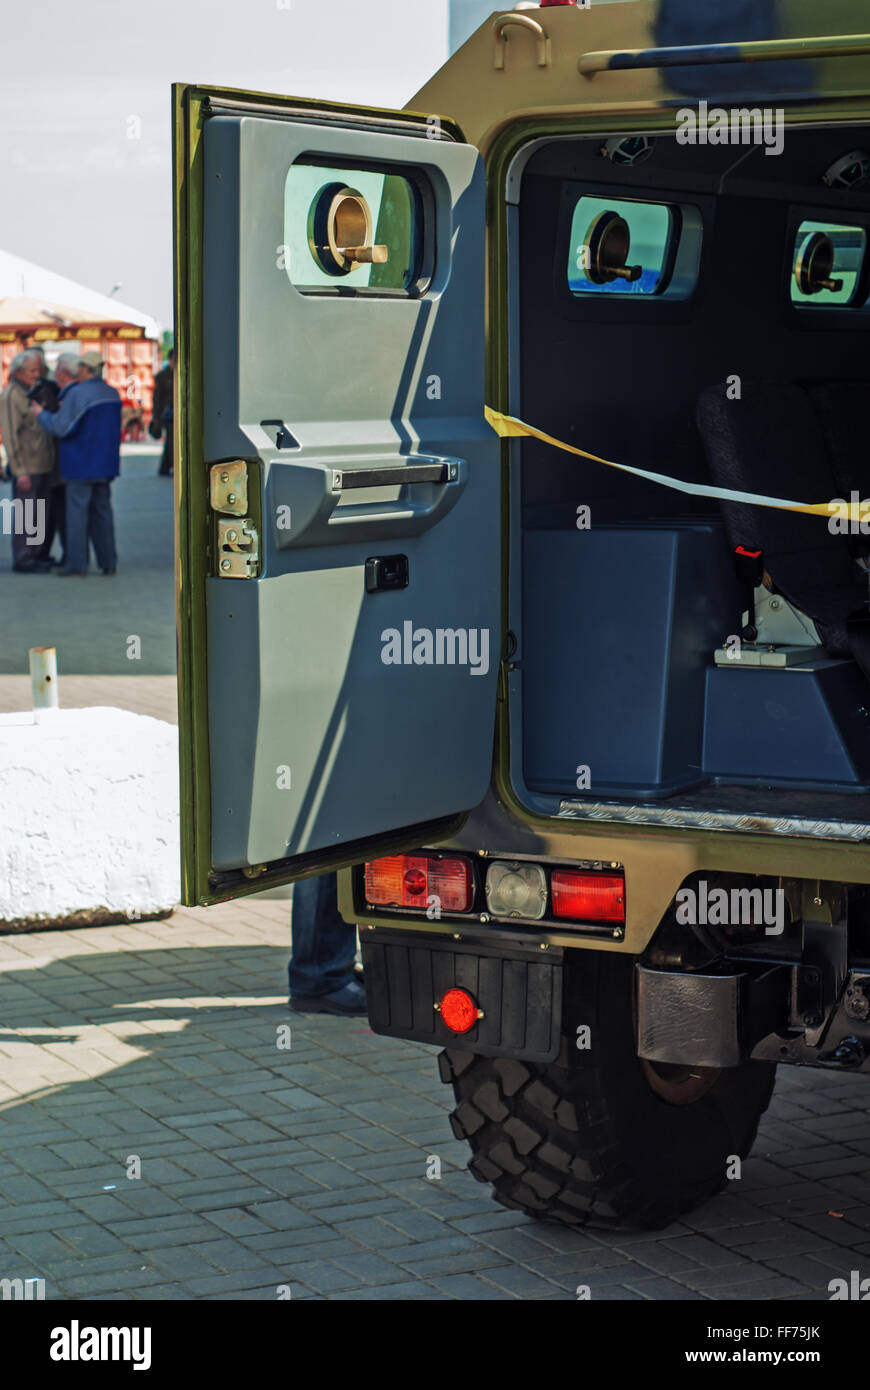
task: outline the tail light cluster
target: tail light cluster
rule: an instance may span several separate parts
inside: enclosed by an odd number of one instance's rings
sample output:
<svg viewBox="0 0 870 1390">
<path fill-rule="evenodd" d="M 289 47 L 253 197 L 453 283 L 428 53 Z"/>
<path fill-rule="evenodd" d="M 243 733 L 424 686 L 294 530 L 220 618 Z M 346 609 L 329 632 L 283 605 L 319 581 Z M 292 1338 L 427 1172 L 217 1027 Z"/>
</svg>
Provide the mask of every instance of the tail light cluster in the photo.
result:
<svg viewBox="0 0 870 1390">
<path fill-rule="evenodd" d="M 430 900 L 434 898 L 442 911 L 463 913 L 470 910 L 473 902 L 473 884 L 471 862 L 463 857 L 440 858 L 426 855 L 396 855 L 369 862 L 365 864 L 365 893 L 367 902 L 373 905 L 425 909 L 432 905 Z"/>
<path fill-rule="evenodd" d="M 625 922 L 625 884 L 622 872 L 610 872 L 597 868 L 568 869 L 515 861 L 495 860 L 488 862 L 482 888 L 491 917 L 537 921 L 546 918 L 593 924 L 615 924 Z M 421 854 L 388 856 L 364 864 L 365 900 L 370 906 L 425 911 L 453 914 L 470 913 L 475 907 L 476 878 L 474 862 L 464 856 L 442 856 Z"/>
</svg>

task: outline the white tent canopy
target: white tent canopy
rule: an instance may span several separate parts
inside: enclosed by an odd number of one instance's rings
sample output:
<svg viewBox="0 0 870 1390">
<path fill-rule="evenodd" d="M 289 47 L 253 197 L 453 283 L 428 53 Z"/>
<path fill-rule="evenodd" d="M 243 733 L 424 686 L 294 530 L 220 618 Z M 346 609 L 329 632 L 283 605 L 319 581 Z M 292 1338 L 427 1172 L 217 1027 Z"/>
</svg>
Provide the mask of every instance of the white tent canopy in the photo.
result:
<svg viewBox="0 0 870 1390">
<path fill-rule="evenodd" d="M 22 297 L 73 306 L 99 316 L 106 321 L 119 321 L 143 326 L 147 338 L 160 339 L 160 327 L 156 319 L 59 274 L 43 268 L 11 253 L 0 250 L 0 299 Z"/>
</svg>

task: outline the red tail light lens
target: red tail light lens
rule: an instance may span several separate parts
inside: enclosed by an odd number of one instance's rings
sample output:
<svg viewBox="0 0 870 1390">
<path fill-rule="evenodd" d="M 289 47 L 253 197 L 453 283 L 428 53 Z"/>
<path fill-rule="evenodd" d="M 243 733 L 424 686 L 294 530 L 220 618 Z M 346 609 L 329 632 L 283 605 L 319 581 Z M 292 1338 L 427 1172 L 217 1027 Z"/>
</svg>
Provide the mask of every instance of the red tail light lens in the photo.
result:
<svg viewBox="0 0 870 1390">
<path fill-rule="evenodd" d="M 365 894 L 367 902 L 377 906 L 427 908 L 434 896 L 441 911 L 464 912 L 470 909 L 473 896 L 471 862 L 461 857 L 441 858 L 423 855 L 396 855 L 365 863 Z"/>
<path fill-rule="evenodd" d="M 625 884 L 621 876 L 598 873 L 588 873 L 555 869 L 551 876 L 551 885 L 553 912 L 554 917 L 568 918 L 590 922 L 625 922 Z"/>
</svg>

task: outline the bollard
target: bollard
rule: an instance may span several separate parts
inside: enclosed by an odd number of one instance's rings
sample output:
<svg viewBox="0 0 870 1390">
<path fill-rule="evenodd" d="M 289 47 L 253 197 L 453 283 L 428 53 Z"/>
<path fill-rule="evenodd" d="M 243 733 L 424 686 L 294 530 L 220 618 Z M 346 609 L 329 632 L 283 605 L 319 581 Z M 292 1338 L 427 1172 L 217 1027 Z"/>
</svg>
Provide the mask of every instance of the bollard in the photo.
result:
<svg viewBox="0 0 870 1390">
<path fill-rule="evenodd" d="M 29 662 L 32 692 L 32 704 L 34 712 L 59 708 L 56 649 L 52 647 L 29 648 Z"/>
</svg>

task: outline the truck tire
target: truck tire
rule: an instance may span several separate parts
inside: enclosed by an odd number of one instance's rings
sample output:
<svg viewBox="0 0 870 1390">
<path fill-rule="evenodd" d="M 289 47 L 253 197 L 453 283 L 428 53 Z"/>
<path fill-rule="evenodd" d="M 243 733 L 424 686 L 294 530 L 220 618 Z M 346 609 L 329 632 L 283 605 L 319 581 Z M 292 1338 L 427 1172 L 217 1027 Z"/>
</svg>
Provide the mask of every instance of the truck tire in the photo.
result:
<svg viewBox="0 0 870 1390">
<path fill-rule="evenodd" d="M 634 959 L 612 953 L 566 952 L 564 1026 L 558 1060 L 543 1064 L 448 1049 L 438 1057 L 442 1080 L 453 1084 L 457 1105 L 450 1118 L 454 1133 L 471 1146 L 470 1170 L 478 1180 L 492 1185 L 497 1202 L 535 1217 L 574 1225 L 661 1228 L 711 1198 L 739 1169 L 732 1160 L 747 1157 L 773 1089 L 776 1065 L 752 1061 L 728 1070 L 652 1066 L 635 1055 Z M 578 1048 L 578 1028 L 587 1024 L 589 1048 Z"/>
</svg>

